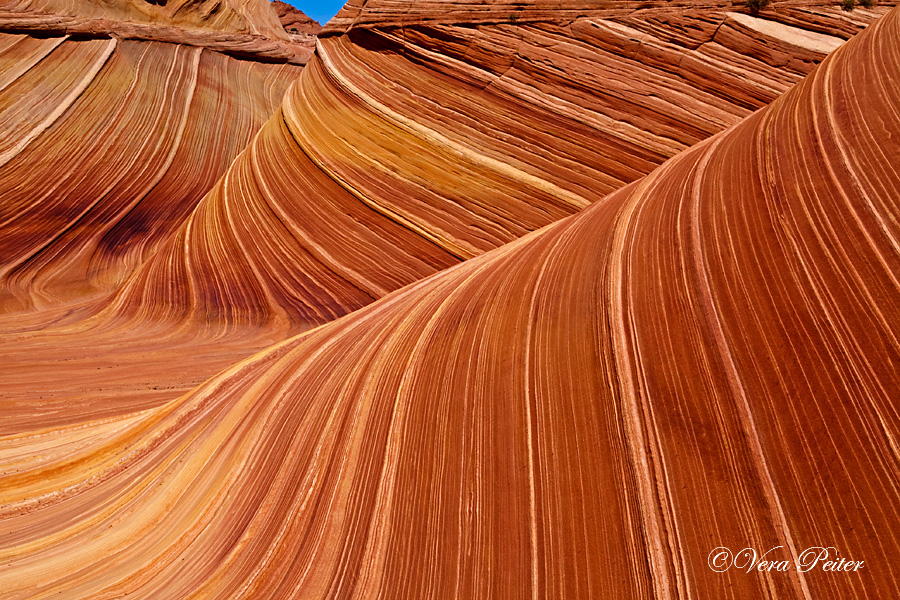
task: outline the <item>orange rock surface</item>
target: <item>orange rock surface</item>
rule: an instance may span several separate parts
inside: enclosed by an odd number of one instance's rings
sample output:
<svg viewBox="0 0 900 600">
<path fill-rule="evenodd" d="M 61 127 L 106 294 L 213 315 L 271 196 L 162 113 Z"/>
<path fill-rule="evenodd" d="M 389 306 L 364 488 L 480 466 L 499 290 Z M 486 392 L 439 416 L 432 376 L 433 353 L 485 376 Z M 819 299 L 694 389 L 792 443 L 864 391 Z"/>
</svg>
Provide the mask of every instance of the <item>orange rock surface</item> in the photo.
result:
<svg viewBox="0 0 900 600">
<path fill-rule="evenodd" d="M 0 0 L 0 31 L 41 36 L 74 35 L 78 37 L 128 39 L 165 42 L 200 47 L 257 61 L 304 64 L 313 51 L 314 37 L 305 36 L 294 39 L 284 30 L 272 5 L 268 0 L 247 0 L 237 3 L 226 0 L 154 0 L 147 2 L 143 0 Z"/>
<path fill-rule="evenodd" d="M 0 355 L 0 432 L 7 433 L 53 422 L 81 421 L 135 410 L 170 399 L 198 384 L 229 363 L 247 356 L 248 348 L 265 346 L 276 339 L 266 332 L 254 343 L 246 332 L 237 346 L 207 340 L 207 352 L 191 343 L 194 333 L 187 332 L 174 343 L 171 330 L 146 340 L 152 324 L 139 328 L 96 327 L 90 319 L 100 305 L 179 227 L 275 109 L 300 67 L 284 63 L 299 46 L 252 36 L 111 21 L 86 20 L 28 12 L 0 16 L 14 33 L 0 33 Z M 61 22 L 88 27 L 67 33 L 55 29 Z M 67 329 L 61 323 L 81 320 L 78 327 Z"/>
<path fill-rule="evenodd" d="M 47 13 L 72 17 L 164 25 L 182 28 L 211 30 L 234 33 L 253 34 L 275 39 L 287 40 L 288 38 L 268 0 L 113 0 L 0 0 L 0 8 L 16 13 Z"/>
<path fill-rule="evenodd" d="M 18 307 L 38 308 L 114 290 L 182 223 L 277 106 L 289 82 L 298 72 L 297 67 L 237 60 L 197 47 L 131 40 L 48 38 L 1 34 L 3 69 L 0 84 L 0 167 L 0 257 L 0 307 L 7 311 Z M 229 122 L 227 132 L 219 129 L 221 122 Z"/>
<path fill-rule="evenodd" d="M 831 25 L 844 12 L 830 6 L 816 8 L 824 16 L 813 31 L 710 8 L 618 10 L 569 22 L 462 24 L 351 29 L 347 35 L 320 35 L 316 54 L 286 96 L 283 105 L 176 234 L 122 289 L 115 304 L 128 314 L 163 319 L 308 328 L 351 312 L 394 290 L 572 214 L 651 171 L 664 160 L 735 123 L 776 98 L 845 40 L 847 21 Z M 335 31 L 338 15 L 325 31 Z M 876 15 L 868 12 L 855 27 Z M 166 288 L 165 298 L 151 292 Z"/>
<path fill-rule="evenodd" d="M 20 598 L 890 598 L 900 587 L 900 375 L 900 45 L 900 8 L 852 11 L 814 2 L 777 2 L 756 18 L 719 3 L 515 4 L 370 0 L 344 8 L 321 35 L 306 67 L 240 60 L 200 46 L 102 37 L 0 35 L 0 539 L 0 599 Z M 714 548 L 774 550 L 769 560 L 797 561 L 819 545 L 866 566 L 857 572 L 712 570 L 708 562 Z"/>
</svg>

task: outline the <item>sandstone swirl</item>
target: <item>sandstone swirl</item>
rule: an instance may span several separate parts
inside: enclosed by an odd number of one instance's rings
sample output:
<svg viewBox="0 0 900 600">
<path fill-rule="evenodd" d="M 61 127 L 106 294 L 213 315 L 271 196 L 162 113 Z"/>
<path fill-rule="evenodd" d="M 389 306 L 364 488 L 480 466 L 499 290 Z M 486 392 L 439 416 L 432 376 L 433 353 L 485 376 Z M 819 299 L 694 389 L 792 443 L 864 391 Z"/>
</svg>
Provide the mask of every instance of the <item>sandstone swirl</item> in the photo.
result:
<svg viewBox="0 0 900 600">
<path fill-rule="evenodd" d="M 242 361 L 185 396 L 147 411 L 0 439 L 3 475 L 0 485 L 0 588 L 8 598 L 90 597 L 207 598 L 718 598 L 889 598 L 900 586 L 900 462 L 897 365 L 900 361 L 900 88 L 900 8 L 834 52 L 810 76 L 762 111 L 668 160 L 652 173 L 561 221 L 404 288 L 356 312 Z M 779 548 L 785 558 L 822 544 L 868 565 L 858 573 L 710 571 L 706 557 L 714 546 Z M 268 125 L 257 142 L 292 133 L 297 107 L 328 69 L 314 61 L 285 105 L 283 129 Z M 323 41 L 323 62 L 340 55 L 340 41 Z M 255 169 L 252 147 L 231 178 Z M 574 195 L 578 183 L 541 178 Z M 226 196 L 201 210 L 229 210 Z M 516 168 L 533 175 L 524 151 Z"/>
<path fill-rule="evenodd" d="M 0 368 L 1 434 L 146 410 L 179 396 L 220 370 L 274 342 L 367 305 L 389 293 L 573 213 L 652 170 L 665 159 L 736 122 L 789 87 L 828 53 L 884 11 L 856 11 L 850 15 L 824 4 L 778 4 L 765 21 L 702 1 L 674 7 L 619 3 L 578 16 L 558 9 L 472 22 L 479 5 L 431 18 L 432 4 L 405 5 L 404 16 L 373 25 L 361 16 L 345 35 L 347 8 L 331 25 L 317 52 L 271 119 L 193 211 L 202 187 L 209 186 L 225 165 L 197 173 L 207 154 L 172 158 L 179 184 L 122 216 L 132 200 L 111 205 L 105 196 L 84 219 L 79 216 L 101 189 L 34 203 L 41 186 L 18 187 L 31 159 L 7 177 L 6 190 L 28 189 L 22 201 L 35 208 L 34 218 L 10 221 L 11 266 L 5 268 L 6 308 L 40 308 L 40 313 L 0 315 Z M 238 131 L 234 118 L 207 109 L 184 117 L 215 140 Z M 244 96 L 261 87 L 257 80 L 223 86 L 235 93 L 228 106 L 270 106 Z M 54 149 L 41 154 L 49 166 L 34 181 L 57 177 Z M 158 153 L 133 167 L 150 178 Z M 72 306 L 71 301 L 110 291 L 91 305 Z M 62 215 L 58 229 L 44 215 Z"/>
<path fill-rule="evenodd" d="M 278 105 L 289 82 L 300 72 L 296 66 L 249 61 L 240 61 L 202 47 L 114 38 L 92 39 L 65 36 L 35 37 L 25 34 L 0 34 L 0 308 L 6 311 L 16 308 L 38 308 L 113 290 L 155 250 L 156 246 L 180 225 Z"/>
<path fill-rule="evenodd" d="M 287 86 L 299 74 L 298 59 L 311 49 L 281 39 L 209 29 L 182 29 L 163 18 L 150 24 L 114 20 L 115 11 L 90 19 L 20 9 L 0 15 L 0 145 L 0 431 L 5 433 L 129 412 L 173 398 L 249 352 L 247 343 L 208 342 L 207 351 L 185 343 L 197 334 L 185 331 L 179 346 L 147 322 L 136 328 L 96 327 L 88 317 L 182 224 L 278 105 Z M 266 334 L 249 348 L 263 347 L 276 339 Z M 60 318 L 79 325 L 63 327 Z M 79 13 L 90 15 L 93 4 Z"/>
<path fill-rule="evenodd" d="M 648 172 L 668 158 L 735 123 L 776 98 L 830 52 L 880 13 L 868 11 L 848 17 L 831 5 L 782 3 L 765 20 L 700 1 L 680 5 L 612 3 L 609 8 L 531 9 L 473 2 L 455 10 L 450 3 L 368 3 L 362 12 L 346 7 L 320 34 L 316 54 L 287 95 L 282 106 L 167 245 L 129 281 L 116 300 L 116 311 L 158 320 L 216 322 L 304 328 L 319 325 L 361 307 L 395 289 L 504 244 L 577 211 Z"/>
</svg>

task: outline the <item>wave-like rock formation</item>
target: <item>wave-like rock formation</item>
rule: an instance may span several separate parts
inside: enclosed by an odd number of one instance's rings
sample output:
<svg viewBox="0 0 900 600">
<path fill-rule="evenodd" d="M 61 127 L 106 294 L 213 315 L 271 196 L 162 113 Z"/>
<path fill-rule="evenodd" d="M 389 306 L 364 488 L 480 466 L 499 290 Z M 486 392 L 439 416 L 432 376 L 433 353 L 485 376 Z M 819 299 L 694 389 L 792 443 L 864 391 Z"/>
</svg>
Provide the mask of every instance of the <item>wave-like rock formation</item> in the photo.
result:
<svg viewBox="0 0 900 600">
<path fill-rule="evenodd" d="M 900 169 L 900 9 L 838 49 L 795 88 L 737 125 L 706 140 L 580 213 L 413 284 L 347 316 L 242 361 L 180 399 L 140 412 L 0 438 L 0 589 L 4 598 L 684 598 L 888 598 L 900 588 L 900 417 L 896 400 L 900 395 Z M 280 129 L 270 124 L 191 221 L 251 203 L 228 187 L 268 167 L 258 157 L 278 134 L 303 142 L 315 132 L 299 102 L 327 109 L 329 66 L 368 51 L 327 41 L 286 104 Z M 795 560 L 806 547 L 833 546 L 843 557 L 866 563 L 858 572 L 710 570 L 707 555 L 714 547 L 775 549 L 776 560 Z M 294 152 L 310 174 L 340 161 L 345 150 L 330 145 L 320 156 Z M 533 182 L 535 157 L 523 141 L 512 180 Z M 393 166 L 385 153 L 381 167 L 363 163 L 354 182 L 374 186 Z M 407 143 L 438 143 L 417 130 L 435 117 L 393 129 Z M 539 180 L 575 197 L 580 182 L 554 179 L 550 168 Z M 453 147 L 464 162 L 466 119 L 460 119 Z M 261 231 L 226 234 L 266 244 Z M 468 184 L 465 164 L 446 179 Z M 500 151 L 482 136 L 483 158 Z M 179 242 L 201 245 L 181 231 Z"/>
<path fill-rule="evenodd" d="M 68 112 L 46 131 L 64 130 L 0 169 L 0 180 L 18 216 L 5 222 L 2 310 L 42 309 L 37 313 L 0 315 L 0 365 L 1 434 L 147 410 L 182 394 L 221 369 L 287 335 L 334 319 L 400 288 L 570 214 L 646 172 L 663 159 L 734 122 L 774 96 L 876 15 L 872 12 L 829 21 L 831 8 L 809 8 L 810 22 L 791 29 L 697 4 L 689 16 L 672 11 L 618 11 L 632 19 L 629 30 L 610 18 L 581 19 L 564 27 L 554 22 L 467 27 L 363 29 L 327 39 L 282 106 L 195 210 L 194 206 L 257 127 L 292 72 L 229 59 L 204 51 L 189 114 L 184 112 L 190 67 L 173 66 L 172 91 L 163 93 L 142 76 L 130 94 L 104 103 L 105 88 L 89 87 L 78 103 L 91 99 L 89 111 L 68 127 Z M 118 41 L 120 48 L 155 48 L 147 58 L 177 52 L 179 62 L 196 55 L 188 48 Z M 718 24 L 701 45 L 682 39 L 704 16 Z M 56 158 L 74 139 L 84 147 L 69 173 Z M 770 95 L 748 96 L 739 70 L 767 83 Z M 744 22 L 782 37 L 727 33 Z M 71 302 L 117 290 L 112 300 L 73 307 Z M 31 88 L 23 83 L 4 98 L 15 113 L 18 94 Z M 173 156 L 173 133 L 183 126 L 186 136 Z M 144 62 L 138 73 L 160 73 L 163 65 Z M 171 159 L 162 180 L 141 197 Z M 202 70 L 209 61 L 231 72 Z M 121 117 L 140 120 L 134 133 Z M 606 39 L 593 30 L 622 32 Z M 140 107 L 152 101 L 156 113 Z"/>
<path fill-rule="evenodd" d="M 429 4 L 392 3 L 390 10 L 372 1 L 352 20 L 346 7 L 319 36 L 317 51 L 277 112 L 167 246 L 151 259 L 121 291 L 114 309 L 143 318 L 306 327 L 322 324 L 435 272 L 498 247 L 579 210 L 651 171 L 666 159 L 728 127 L 773 100 L 879 13 L 848 16 L 831 5 L 776 3 L 771 21 L 696 2 L 677 7 L 651 2 L 644 8 L 621 2 L 575 17 L 557 9 L 525 9 L 516 20 L 493 4 L 473 3 L 469 8 L 432 13 Z M 473 22 L 480 6 L 491 14 Z"/>
<path fill-rule="evenodd" d="M 245 332 L 239 344 L 208 338 L 195 344 L 198 332 L 156 331 L 149 322 L 138 328 L 96 327 L 90 319 L 95 305 L 116 289 L 176 231 L 277 107 L 288 85 L 299 74 L 298 66 L 274 63 L 303 62 L 312 50 L 291 42 L 256 35 L 176 27 L 163 20 L 159 23 L 135 23 L 107 18 L 93 19 L 23 10 L 0 13 L 0 18 L 0 108 L 0 381 L 0 430 L 3 434 L 127 413 L 165 402 L 196 386 L 218 370 L 277 339 L 265 331 L 255 337 Z M 78 14 L 94 14 L 89 6 Z"/>
<path fill-rule="evenodd" d="M 181 224 L 278 105 L 286 88 L 298 72 L 297 67 L 238 60 L 197 47 L 130 40 L 108 40 L 0 34 L 0 245 L 0 306 L 5 312 L 15 308 L 39 308 L 114 290 Z"/>
</svg>

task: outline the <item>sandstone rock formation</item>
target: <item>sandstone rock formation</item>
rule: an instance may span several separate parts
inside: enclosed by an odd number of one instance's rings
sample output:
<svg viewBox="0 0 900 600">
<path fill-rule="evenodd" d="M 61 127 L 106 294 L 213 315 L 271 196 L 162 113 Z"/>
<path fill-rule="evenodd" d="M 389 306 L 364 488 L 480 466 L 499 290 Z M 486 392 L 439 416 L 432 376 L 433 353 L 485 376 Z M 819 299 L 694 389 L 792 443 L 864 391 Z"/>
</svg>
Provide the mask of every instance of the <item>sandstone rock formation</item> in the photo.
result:
<svg viewBox="0 0 900 600">
<path fill-rule="evenodd" d="M 277 106 L 290 80 L 299 72 L 292 66 L 235 60 L 203 48 L 132 40 L 48 38 L 1 34 L 3 69 L 0 84 L 0 245 L 0 307 L 7 311 L 17 307 L 39 307 L 113 290 L 182 222 Z"/>
<path fill-rule="evenodd" d="M 0 598 L 758 598 L 888 598 L 900 585 L 900 409 L 900 289 L 900 90 L 900 9 L 844 10 L 817 0 L 776 2 L 755 18 L 730 2 L 497 3 L 369 0 L 350 4 L 321 33 L 309 64 L 300 44 L 242 28 L 260 5 L 191 4 L 180 22 L 172 5 L 132 19 L 128 2 L 103 13 L 17 5 L 0 16 L 0 327 Z M 706 562 L 714 547 L 776 549 L 776 560 L 798 560 L 806 547 L 829 546 L 867 567 L 855 573 L 712 571 Z"/>
<path fill-rule="evenodd" d="M 315 42 L 316 36 L 322 29 L 321 25 L 307 16 L 299 10 L 292 6 L 279 0 L 273 0 L 272 5 L 283 27 L 292 41 L 305 47 L 312 49 L 315 47 Z"/>
<path fill-rule="evenodd" d="M 580 19 L 564 27 L 552 24 L 452 28 L 462 41 L 428 28 L 364 30 L 321 40 L 319 53 L 271 120 L 196 208 L 192 208 L 268 111 L 290 72 L 202 53 L 190 116 L 182 99 L 191 83 L 189 48 L 116 42 L 134 55 L 152 47 L 151 57 L 171 53 L 173 93 L 156 94 L 156 114 L 129 102 L 143 85 L 153 93 L 154 79 L 142 79 L 127 95 L 90 85 L 73 106 L 93 99 L 85 120 L 68 124 L 72 113 L 48 95 L 45 110 L 61 117 L 0 170 L 5 187 L 5 248 L 0 267 L 0 362 L 16 368 L 0 372 L 5 433 L 128 413 L 173 399 L 236 360 L 289 335 L 344 315 L 400 288 L 570 214 L 653 168 L 657 163 L 738 120 L 801 77 L 828 50 L 877 16 L 870 12 L 843 19 L 841 11 L 807 6 L 804 29 L 773 28 L 780 38 L 725 33 L 745 22 L 772 29 L 735 13 L 697 7 L 691 19 L 673 11 L 618 11 L 635 27 L 622 30 L 615 20 Z M 18 99 L 35 93 L 25 84 L 10 88 L 5 100 L 21 136 L 33 131 Z M 204 138 L 192 156 L 167 133 L 183 127 Z M 58 158 L 73 138 L 83 145 L 80 162 L 61 172 Z M 705 43 L 682 39 L 704 16 L 720 24 L 700 37 Z M 42 41 L 10 38 L 9 60 Z M 201 76 L 208 61 L 240 70 L 235 79 L 220 71 Z M 156 145 L 138 145 L 134 127 L 157 134 Z M 262 77 L 276 86 L 266 100 L 255 95 L 267 87 Z M 97 41 L 66 42 L 63 48 L 97 46 Z M 8 73 L 26 72 L 30 58 Z M 757 83 L 731 77 L 740 71 Z M 109 120 L 129 115 L 141 122 Z M 71 303 L 96 296 L 88 305 Z"/>
<path fill-rule="evenodd" d="M 101 335 L 80 335 L 82 329 L 98 331 L 85 319 L 80 330 L 60 328 L 60 319 L 90 317 L 94 304 L 80 304 L 96 297 L 102 302 L 178 228 L 276 108 L 289 82 L 297 77 L 298 66 L 283 63 L 294 58 L 297 44 L 248 35 L 36 14 L 32 11 L 0 15 L 4 29 L 17 33 L 0 33 L 0 342 L 0 431 L 6 433 L 44 423 L 49 414 L 63 421 L 96 419 L 111 410 L 115 415 L 166 400 L 194 386 L 228 363 L 248 355 L 247 335 L 236 350 L 227 343 L 218 344 L 215 358 L 192 346 L 179 347 L 163 332 L 147 341 L 152 324 L 125 332 L 106 326 Z M 153 377 L 139 367 L 152 356 Z M 48 324 L 57 324 L 58 338 L 46 332 Z M 272 335 L 265 335 L 255 346 L 271 344 Z M 31 331 L 29 340 L 16 332 Z"/>
<path fill-rule="evenodd" d="M 636 9 L 623 2 L 624 9 L 594 9 L 593 15 L 565 22 L 566 11 L 526 12 L 517 23 L 447 24 L 427 22 L 428 4 L 403 13 L 402 25 L 355 27 L 338 36 L 339 14 L 320 37 L 317 52 L 286 97 L 281 108 L 173 239 L 123 287 L 115 305 L 125 311 L 161 319 L 306 327 L 322 324 L 435 272 L 499 246 L 575 212 L 645 174 L 670 157 L 733 124 L 776 98 L 860 26 L 829 5 L 812 5 L 803 12 L 823 15 L 806 29 L 707 7 Z M 795 14 L 777 4 L 775 14 Z M 442 20 L 463 18 L 451 10 Z M 169 290 L 163 299 L 152 291 Z"/>
<path fill-rule="evenodd" d="M 186 2 L 153 4 L 81 1 L 11 4 L 0 15 L 0 26 L 15 33 L 0 33 L 0 260 L 0 309 L 39 308 L 114 290 L 180 225 L 275 108 L 299 70 L 276 62 L 304 62 L 310 51 L 289 43 L 277 20 L 269 2 L 222 3 Z M 254 60 L 235 61 L 224 54 L 237 54 Z"/>
<path fill-rule="evenodd" d="M 900 584 L 898 491 L 900 259 L 900 153 L 899 8 L 833 53 L 802 82 L 763 110 L 667 161 L 651 173 L 566 219 L 402 289 L 350 315 L 242 361 L 181 398 L 146 411 L 71 427 L 0 438 L 2 544 L 0 586 L 9 598 L 80 597 L 465 598 L 708 598 L 712 597 L 889 598 Z M 706 556 L 713 546 L 779 548 L 785 558 L 824 544 L 868 565 L 858 573 L 711 571 Z"/>
<path fill-rule="evenodd" d="M 269 0 L 252 0 L 236 3 L 220 0 L 175 0 L 168 4 L 164 1 L 122 0 L 0 0 L 0 31 L 39 35 L 76 35 L 80 37 L 127 39 L 158 41 L 201 47 L 254 60 L 304 64 L 312 52 L 315 40 L 306 36 L 294 41 L 284 30 Z"/>
</svg>

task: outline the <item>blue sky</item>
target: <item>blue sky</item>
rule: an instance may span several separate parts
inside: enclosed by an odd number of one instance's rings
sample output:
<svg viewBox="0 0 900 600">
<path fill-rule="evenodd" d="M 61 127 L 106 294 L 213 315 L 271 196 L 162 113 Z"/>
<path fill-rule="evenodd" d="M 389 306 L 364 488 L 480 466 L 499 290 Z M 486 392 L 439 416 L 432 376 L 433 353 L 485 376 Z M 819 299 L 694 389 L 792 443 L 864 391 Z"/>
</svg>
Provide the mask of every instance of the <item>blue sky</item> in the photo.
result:
<svg viewBox="0 0 900 600">
<path fill-rule="evenodd" d="M 342 8 L 347 0 L 281 0 L 294 6 L 299 9 L 305 14 L 323 25 Z"/>
</svg>

